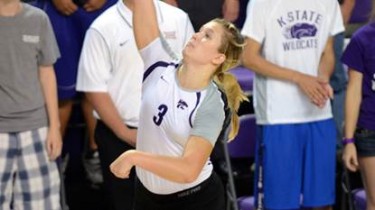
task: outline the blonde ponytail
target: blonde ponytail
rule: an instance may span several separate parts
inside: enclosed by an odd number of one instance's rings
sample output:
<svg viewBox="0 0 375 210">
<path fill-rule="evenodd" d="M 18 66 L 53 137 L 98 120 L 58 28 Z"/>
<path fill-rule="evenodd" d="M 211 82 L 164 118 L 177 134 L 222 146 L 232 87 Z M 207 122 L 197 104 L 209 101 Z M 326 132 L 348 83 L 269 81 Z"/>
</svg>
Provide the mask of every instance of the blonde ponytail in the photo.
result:
<svg viewBox="0 0 375 210">
<path fill-rule="evenodd" d="M 239 118 L 237 113 L 240 105 L 242 101 L 248 100 L 248 99 L 243 92 L 235 77 L 227 71 L 237 65 L 238 65 L 243 49 L 245 45 L 245 41 L 244 37 L 240 34 L 239 30 L 231 23 L 223 19 L 215 19 L 212 21 L 218 23 L 223 26 L 225 32 L 222 38 L 222 43 L 219 51 L 225 55 L 226 59 L 218 68 L 215 73 L 214 80 L 225 94 L 227 98 L 228 104 L 231 111 L 231 129 L 229 135 L 229 141 L 233 139 L 237 135 L 239 128 Z"/>
<path fill-rule="evenodd" d="M 232 74 L 228 73 L 220 73 L 215 76 L 214 80 L 225 94 L 227 98 L 228 105 L 231 111 L 231 129 L 228 138 L 229 141 L 234 139 L 233 138 L 237 135 L 239 128 L 239 118 L 237 113 L 239 108 L 242 101 L 248 101 L 248 99 L 242 90 L 236 79 Z"/>
</svg>

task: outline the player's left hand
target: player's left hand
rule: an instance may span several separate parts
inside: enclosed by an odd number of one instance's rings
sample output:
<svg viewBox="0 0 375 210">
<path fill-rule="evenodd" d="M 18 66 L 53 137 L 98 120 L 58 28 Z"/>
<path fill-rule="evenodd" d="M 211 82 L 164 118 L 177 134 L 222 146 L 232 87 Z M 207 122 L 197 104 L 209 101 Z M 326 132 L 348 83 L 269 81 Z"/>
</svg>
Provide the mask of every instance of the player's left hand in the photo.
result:
<svg viewBox="0 0 375 210">
<path fill-rule="evenodd" d="M 131 158 L 131 154 L 136 151 L 134 150 L 128 150 L 122 154 L 110 165 L 110 169 L 111 171 L 116 177 L 126 179 L 124 178 L 129 178 L 129 175 L 131 170 L 134 165 L 132 163 Z"/>
<path fill-rule="evenodd" d="M 88 12 L 92 12 L 97 10 L 103 7 L 107 0 L 87 0 L 87 1 L 83 6 L 84 9 Z"/>
</svg>

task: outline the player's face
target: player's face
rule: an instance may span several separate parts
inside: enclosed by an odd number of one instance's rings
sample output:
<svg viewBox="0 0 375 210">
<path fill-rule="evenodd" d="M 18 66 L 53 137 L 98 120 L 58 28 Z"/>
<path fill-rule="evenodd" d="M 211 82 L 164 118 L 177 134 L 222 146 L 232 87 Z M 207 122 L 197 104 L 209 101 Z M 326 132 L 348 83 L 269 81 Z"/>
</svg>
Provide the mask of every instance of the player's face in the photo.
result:
<svg viewBox="0 0 375 210">
<path fill-rule="evenodd" d="M 211 61 L 219 56 L 223 56 L 223 54 L 219 52 L 219 48 L 221 47 L 222 43 L 222 39 L 224 31 L 223 27 L 219 24 L 215 22 L 210 22 L 201 27 L 200 31 L 195 33 L 187 44 L 183 52 L 185 57 L 188 57 L 203 64 L 213 62 Z"/>
</svg>

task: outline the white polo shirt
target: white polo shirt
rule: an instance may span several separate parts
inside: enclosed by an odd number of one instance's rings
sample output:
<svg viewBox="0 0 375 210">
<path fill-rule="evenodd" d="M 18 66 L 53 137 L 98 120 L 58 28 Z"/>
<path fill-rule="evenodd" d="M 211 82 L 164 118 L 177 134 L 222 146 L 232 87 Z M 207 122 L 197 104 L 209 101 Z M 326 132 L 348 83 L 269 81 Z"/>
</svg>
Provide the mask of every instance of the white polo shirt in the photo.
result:
<svg viewBox="0 0 375 210">
<path fill-rule="evenodd" d="M 320 59 L 328 38 L 344 30 L 340 9 L 337 0 L 251 0 L 247 9 L 247 17 L 242 32 L 246 36 L 250 37 L 262 45 L 262 54 L 265 59 L 280 66 L 293 69 L 317 77 Z M 260 75 L 256 75 L 254 86 L 254 104 L 257 121 L 258 124 L 270 124 L 299 123 L 308 122 L 326 119 L 332 117 L 329 100 L 322 109 L 315 106 L 296 84 L 290 82 L 278 80 Z"/>
<path fill-rule="evenodd" d="M 80 59 L 77 82 L 77 90 L 85 92 L 108 92 L 121 116 L 125 124 L 131 126 L 138 127 L 139 114 L 140 110 L 142 81 L 144 65 L 135 43 L 132 25 L 132 13 L 121 0 L 116 4 L 109 8 L 96 19 L 87 31 Z M 160 1 L 155 1 L 160 29 L 171 48 L 175 52 L 180 52 L 194 32 L 193 28 L 187 15 L 181 10 Z M 96 118 L 100 119 L 98 114 L 94 112 Z"/>
</svg>

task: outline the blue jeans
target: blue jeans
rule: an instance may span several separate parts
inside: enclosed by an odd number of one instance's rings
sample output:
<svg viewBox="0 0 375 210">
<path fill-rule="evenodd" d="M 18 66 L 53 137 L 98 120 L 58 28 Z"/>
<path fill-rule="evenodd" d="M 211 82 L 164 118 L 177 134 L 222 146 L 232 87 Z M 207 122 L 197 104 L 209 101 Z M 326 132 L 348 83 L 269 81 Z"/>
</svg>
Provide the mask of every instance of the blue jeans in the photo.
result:
<svg viewBox="0 0 375 210">
<path fill-rule="evenodd" d="M 337 147 L 340 148 L 342 147 L 341 142 L 343 130 L 344 114 L 344 110 L 345 98 L 347 82 L 347 74 L 341 61 L 342 52 L 343 52 L 344 37 L 344 33 L 339 33 L 334 38 L 334 42 L 335 64 L 334 71 L 330 79 L 330 83 L 334 91 L 334 98 L 331 102 L 332 108 L 332 112 L 336 127 L 337 133 Z"/>
<path fill-rule="evenodd" d="M 345 97 L 346 93 L 346 89 L 345 88 L 343 89 L 338 91 L 334 93 L 334 98 L 331 102 L 333 118 L 334 120 L 337 132 L 337 143 L 338 148 L 341 148 L 342 146 L 341 139 L 342 141 L 343 133 L 344 113 Z"/>
</svg>

